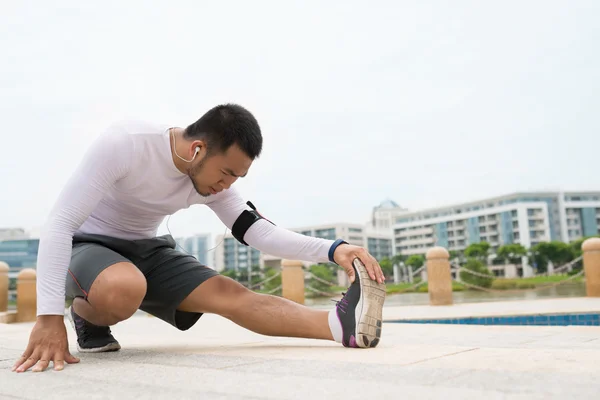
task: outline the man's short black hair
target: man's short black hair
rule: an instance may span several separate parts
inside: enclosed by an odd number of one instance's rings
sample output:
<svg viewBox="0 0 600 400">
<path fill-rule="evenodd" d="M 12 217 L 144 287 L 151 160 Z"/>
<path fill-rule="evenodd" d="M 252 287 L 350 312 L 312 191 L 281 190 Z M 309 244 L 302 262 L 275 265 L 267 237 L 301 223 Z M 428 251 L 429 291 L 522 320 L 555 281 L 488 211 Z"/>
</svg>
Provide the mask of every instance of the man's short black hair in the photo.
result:
<svg viewBox="0 0 600 400">
<path fill-rule="evenodd" d="M 237 144 L 240 149 L 249 157 L 253 160 L 259 156 L 262 150 L 262 134 L 258 123 L 254 116 L 242 106 L 235 104 L 222 104 L 211 109 L 195 122 L 186 128 L 184 136 L 189 139 L 201 139 L 207 141 L 208 151 L 209 154 L 217 154 L 227 151 L 233 144 Z"/>
</svg>

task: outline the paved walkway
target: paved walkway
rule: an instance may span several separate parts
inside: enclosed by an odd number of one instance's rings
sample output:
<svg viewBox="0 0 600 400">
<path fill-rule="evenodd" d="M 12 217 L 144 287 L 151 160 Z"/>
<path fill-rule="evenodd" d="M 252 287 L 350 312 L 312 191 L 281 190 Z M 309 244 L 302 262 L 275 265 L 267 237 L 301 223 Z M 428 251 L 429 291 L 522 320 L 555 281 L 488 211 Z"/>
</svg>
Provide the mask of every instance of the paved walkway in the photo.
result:
<svg viewBox="0 0 600 400">
<path fill-rule="evenodd" d="M 0 399 L 7 399 L 189 399 L 475 399 L 597 399 L 599 391 L 600 327 L 553 327 L 384 324 L 382 343 L 375 349 L 346 349 L 337 344 L 323 341 L 264 337 L 245 330 L 218 316 L 205 315 L 195 327 L 186 332 L 179 332 L 155 318 L 137 316 L 112 328 L 124 348 L 119 352 L 94 355 L 81 355 L 81 364 L 68 366 L 64 371 L 17 374 L 10 371 L 11 365 L 25 347 L 32 323 L 0 325 Z M 430 317 L 423 312 L 441 313 L 444 308 L 399 307 L 386 309 L 386 316 Z M 542 300 L 538 302 L 503 304 L 515 310 L 534 307 L 551 307 Z M 471 307 L 502 308 L 502 304 L 487 303 L 453 308 L 457 310 Z M 592 308 L 600 305 L 596 300 L 578 299 Z M 75 338 L 69 325 L 68 330 L 72 348 Z"/>
</svg>

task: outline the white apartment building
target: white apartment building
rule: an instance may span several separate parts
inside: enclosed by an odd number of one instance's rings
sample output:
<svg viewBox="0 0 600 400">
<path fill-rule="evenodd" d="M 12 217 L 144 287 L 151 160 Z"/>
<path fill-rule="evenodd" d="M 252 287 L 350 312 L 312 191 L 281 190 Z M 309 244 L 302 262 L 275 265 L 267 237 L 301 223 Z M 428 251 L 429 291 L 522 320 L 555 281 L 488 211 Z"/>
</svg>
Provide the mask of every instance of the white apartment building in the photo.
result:
<svg viewBox="0 0 600 400">
<path fill-rule="evenodd" d="M 211 267 L 213 266 L 214 259 L 208 254 L 211 235 L 207 233 L 205 234 L 200 234 L 184 237 L 175 238 L 175 241 L 182 250 L 198 259 L 201 264 Z"/>
<path fill-rule="evenodd" d="M 518 243 L 528 248 L 540 242 L 557 240 L 567 242 L 586 236 L 597 235 L 600 231 L 600 192 L 530 192 L 512 194 L 478 201 L 439 208 L 406 213 L 398 217 L 394 226 L 394 240 L 395 252 L 406 255 L 425 254 L 429 248 L 437 245 L 452 250 L 461 251 L 471 244 L 486 241 L 495 249 L 504 244 Z"/>
<path fill-rule="evenodd" d="M 400 216 L 410 212 L 409 210 L 398 205 L 397 203 L 390 199 L 386 199 L 381 203 L 373 208 L 370 224 L 371 228 L 376 231 L 389 232 L 391 233 L 396 220 Z"/>
<path fill-rule="evenodd" d="M 217 235 L 216 240 L 217 246 L 214 250 L 215 254 L 215 269 L 220 272 L 226 270 L 247 270 L 253 266 L 258 266 L 262 269 L 264 266 L 263 256 L 261 252 L 249 246 L 242 245 L 229 231 L 226 235 Z"/>
<path fill-rule="evenodd" d="M 29 236 L 26 231 L 22 228 L 0 228 L 0 240 L 17 239 L 27 238 Z"/>
<path fill-rule="evenodd" d="M 289 230 L 308 236 L 333 240 L 342 239 L 351 244 L 367 248 L 371 254 L 378 259 L 393 256 L 393 240 L 391 232 L 383 232 L 374 230 L 368 225 L 345 223 L 337 223 L 293 228 Z M 216 250 L 215 262 L 216 270 L 248 268 L 248 262 L 261 267 L 280 265 L 280 259 L 272 255 L 263 254 L 256 250 L 241 244 L 229 233 L 225 237 L 221 236 L 217 237 L 217 243 L 223 242 Z M 306 261 L 306 265 L 311 264 Z"/>
</svg>

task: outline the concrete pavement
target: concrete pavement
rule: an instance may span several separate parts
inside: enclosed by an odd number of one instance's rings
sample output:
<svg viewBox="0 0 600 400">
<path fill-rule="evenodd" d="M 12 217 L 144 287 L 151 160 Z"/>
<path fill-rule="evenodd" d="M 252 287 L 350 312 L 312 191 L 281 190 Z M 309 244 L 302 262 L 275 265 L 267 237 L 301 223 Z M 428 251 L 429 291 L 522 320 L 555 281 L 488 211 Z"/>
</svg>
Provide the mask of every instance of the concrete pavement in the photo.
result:
<svg viewBox="0 0 600 400">
<path fill-rule="evenodd" d="M 195 327 L 186 332 L 180 332 L 155 318 L 136 316 L 112 328 L 123 348 L 120 352 L 91 355 L 78 354 L 74 347 L 75 336 L 68 325 L 69 338 L 73 353 L 81 358 L 81 364 L 66 366 L 65 371 L 17 374 L 9 370 L 26 345 L 32 323 L 0 325 L 0 399 L 65 399 L 74 398 L 97 399 L 343 399 L 566 399 L 597 399 L 600 387 L 597 377 L 600 354 L 600 327 L 424 325 L 385 323 L 381 344 L 375 349 L 346 349 L 335 343 L 313 340 L 265 337 L 246 330 L 218 316 L 205 315 Z M 413 307 L 386 308 L 386 316 L 417 315 Z M 424 308 L 418 316 L 426 318 L 422 311 L 441 313 L 442 308 Z M 489 302 L 490 307 L 502 308 Z M 519 309 L 515 302 L 511 307 Z"/>
</svg>

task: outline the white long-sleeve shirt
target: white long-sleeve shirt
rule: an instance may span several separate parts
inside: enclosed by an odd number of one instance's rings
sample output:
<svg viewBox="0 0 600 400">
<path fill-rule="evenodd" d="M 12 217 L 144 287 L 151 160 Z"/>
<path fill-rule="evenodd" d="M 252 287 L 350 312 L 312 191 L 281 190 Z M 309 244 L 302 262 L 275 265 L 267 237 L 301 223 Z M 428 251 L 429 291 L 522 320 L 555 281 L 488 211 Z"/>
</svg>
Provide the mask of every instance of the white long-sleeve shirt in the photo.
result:
<svg viewBox="0 0 600 400">
<path fill-rule="evenodd" d="M 94 142 L 60 194 L 41 233 L 37 265 L 38 278 L 37 287 L 37 315 L 60 315 L 64 314 L 65 281 L 71 257 L 73 235 L 77 232 L 99 234 L 126 239 L 137 239 L 155 237 L 159 227 L 166 216 L 196 204 L 204 204 L 211 208 L 225 225 L 230 229 L 243 210 L 250 209 L 236 190 L 232 188 L 208 197 L 202 197 L 195 190 L 188 176 L 179 171 L 172 160 L 169 127 L 139 122 L 125 122 L 113 125 Z M 328 252 L 334 241 L 305 236 L 273 225 L 266 220 L 259 220 L 249 228 L 243 239 L 251 246 L 265 253 L 285 258 L 319 262 L 328 262 Z"/>
</svg>

